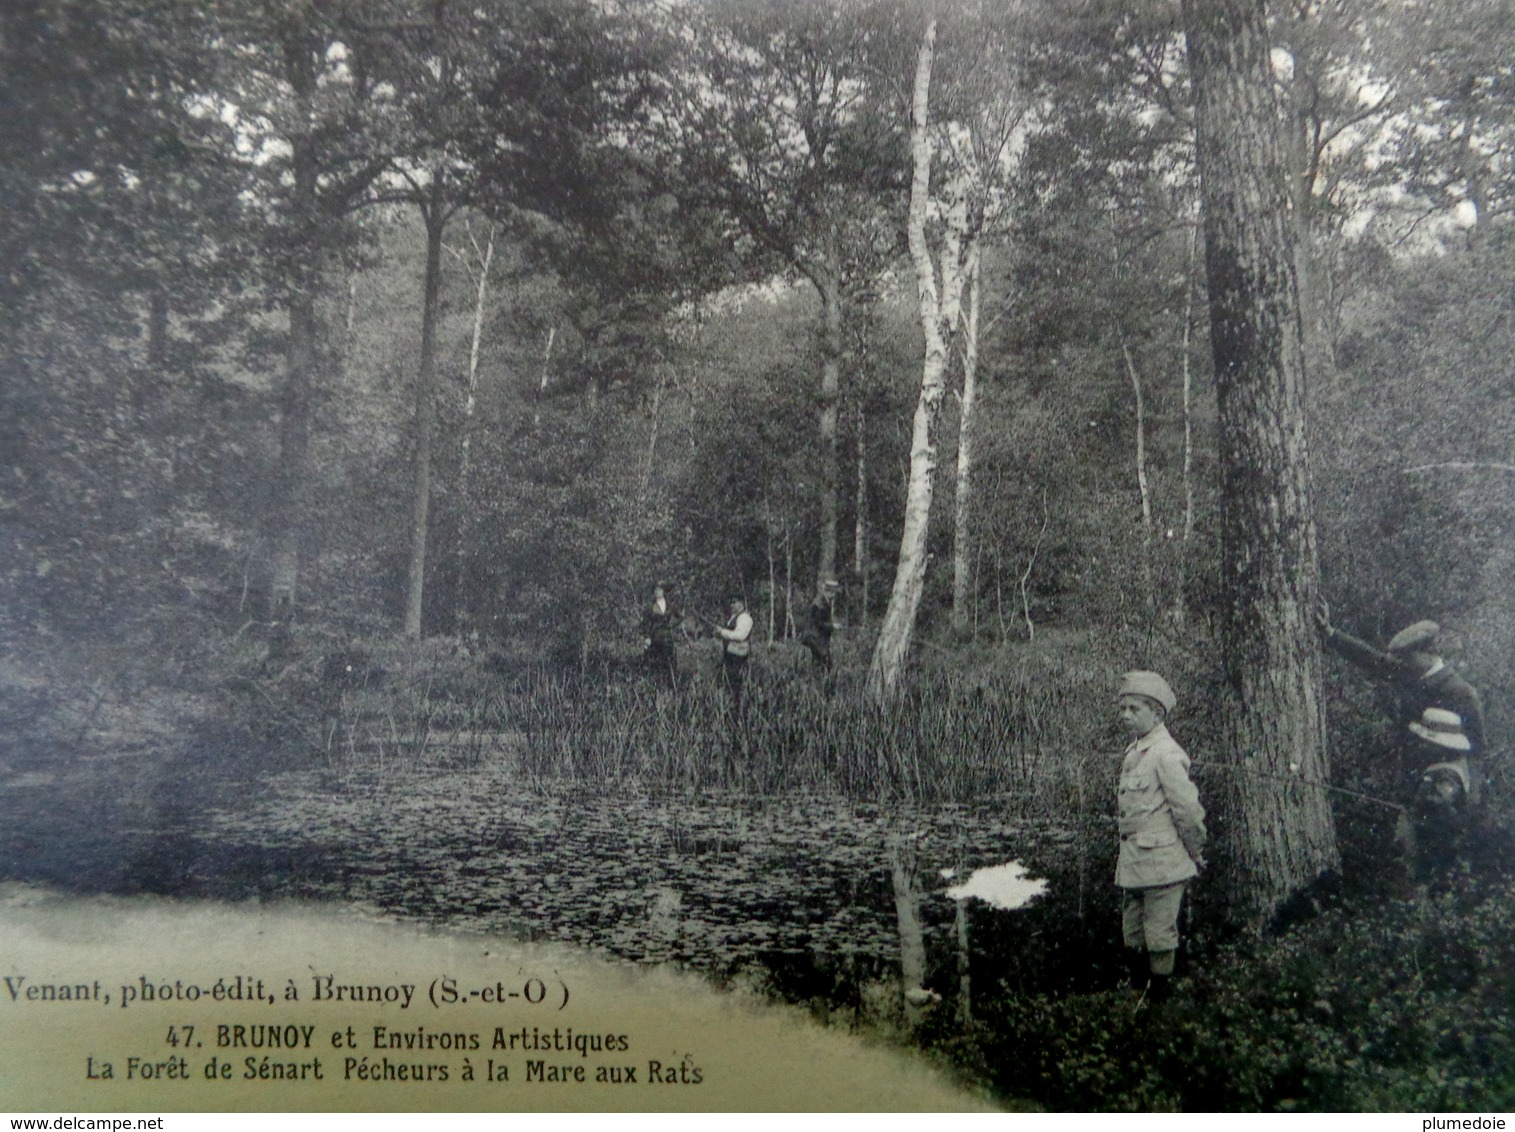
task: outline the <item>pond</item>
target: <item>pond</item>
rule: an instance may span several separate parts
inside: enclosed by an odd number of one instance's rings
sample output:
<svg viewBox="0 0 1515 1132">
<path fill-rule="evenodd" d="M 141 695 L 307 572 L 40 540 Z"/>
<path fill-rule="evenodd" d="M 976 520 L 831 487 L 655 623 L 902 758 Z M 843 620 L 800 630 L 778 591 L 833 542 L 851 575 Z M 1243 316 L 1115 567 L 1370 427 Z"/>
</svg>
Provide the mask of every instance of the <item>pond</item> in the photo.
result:
<svg viewBox="0 0 1515 1132">
<path fill-rule="evenodd" d="M 926 933 L 956 917 L 944 868 L 964 877 L 974 869 L 1067 848 L 1071 833 L 1004 818 L 992 801 L 978 807 L 882 805 L 815 796 L 760 797 L 712 793 L 662 799 L 629 792 L 592 792 L 570 785 L 524 787 L 507 759 L 472 768 L 438 767 L 355 777 L 308 771 L 269 776 L 253 805 L 209 812 L 198 835 L 221 850 L 200 859 L 236 862 L 238 876 L 222 875 L 215 887 L 355 901 L 389 913 L 450 926 L 576 944 L 640 963 L 674 962 L 726 977 L 748 968 L 842 967 L 875 975 L 899 964 L 902 943 L 898 901 L 902 877 Z"/>
<path fill-rule="evenodd" d="M 970 974 L 980 995 L 1007 985 L 1043 985 L 1071 960 L 1069 923 L 1101 920 L 1108 862 L 1085 856 L 1079 831 L 1011 818 L 1006 800 L 928 807 L 808 795 L 774 796 L 710 792 L 662 798 L 632 789 L 590 791 L 575 784 L 525 780 L 507 751 L 451 762 L 444 752 L 403 766 L 259 767 L 186 759 L 143 776 L 138 760 L 99 762 L 82 774 L 0 782 L 0 806 L 10 827 L 4 875 L 87 891 L 138 892 L 229 900 L 301 898 L 356 905 L 382 916 L 519 939 L 570 944 L 638 965 L 672 964 L 829 1010 L 859 1009 L 865 995 L 885 984 L 907 992 L 930 988 L 965 1007 Z M 946 891 L 980 869 L 1011 862 L 1049 883 L 1049 891 L 1017 912 L 977 899 L 953 900 Z M 54 809 L 60 793 L 74 800 Z"/>
</svg>

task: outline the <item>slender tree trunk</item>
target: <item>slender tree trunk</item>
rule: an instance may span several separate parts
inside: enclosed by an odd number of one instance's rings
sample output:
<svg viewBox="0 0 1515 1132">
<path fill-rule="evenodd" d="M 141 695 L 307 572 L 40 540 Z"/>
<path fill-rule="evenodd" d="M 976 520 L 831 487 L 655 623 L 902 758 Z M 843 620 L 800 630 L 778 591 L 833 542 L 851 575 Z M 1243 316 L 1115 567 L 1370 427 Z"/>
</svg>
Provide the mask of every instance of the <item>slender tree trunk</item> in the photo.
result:
<svg viewBox="0 0 1515 1132">
<path fill-rule="evenodd" d="M 834 257 L 828 255 L 826 264 L 812 271 L 811 277 L 819 293 L 822 305 L 822 365 L 819 404 L 819 432 L 821 468 L 820 527 L 816 587 L 817 593 L 825 581 L 836 577 L 839 518 L 839 498 L 840 486 L 838 440 L 838 419 L 842 341 L 842 306 L 839 273 L 834 264 Z"/>
<path fill-rule="evenodd" d="M 960 408 L 954 524 L 952 625 L 955 633 L 961 638 L 970 634 L 970 586 L 973 576 L 971 560 L 974 457 L 974 436 L 980 303 L 981 259 L 979 239 L 973 238 L 968 254 L 967 277 L 968 301 L 963 344 L 963 384 Z"/>
<path fill-rule="evenodd" d="M 907 224 L 908 241 L 917 279 L 921 319 L 926 341 L 921 386 L 913 423 L 903 531 L 893 589 L 873 655 L 868 678 L 868 694 L 877 703 L 890 698 L 896 690 L 912 637 L 926 570 L 926 544 L 937 461 L 936 425 L 944 392 L 948 345 L 947 335 L 957 324 L 963 280 L 963 238 L 968 223 L 965 195 L 956 192 L 945 222 L 940 255 L 943 282 L 939 291 L 925 228 L 930 204 L 930 177 L 933 149 L 929 131 L 929 92 L 937 24 L 930 20 L 918 56 L 913 88 L 911 142 L 914 168 Z"/>
<path fill-rule="evenodd" d="M 786 519 L 785 538 L 785 615 L 782 636 L 790 640 L 795 636 L 796 622 L 794 610 L 794 555 L 793 534 Z"/>
<path fill-rule="evenodd" d="M 1260 922 L 1287 894 L 1340 864 L 1326 785 L 1329 780 L 1321 691 L 1321 649 L 1311 617 L 1318 592 L 1318 562 L 1309 488 L 1305 430 L 1303 341 L 1295 282 L 1287 175 L 1271 78 L 1264 0 L 1183 0 L 1182 9 L 1196 100 L 1197 159 L 1202 191 L 1212 342 L 1220 421 L 1222 581 L 1227 600 L 1222 611 L 1222 642 L 1226 673 L 1237 704 L 1228 721 L 1236 810 L 1230 817 L 1236 857 L 1230 885 L 1242 909 Z"/>
<path fill-rule="evenodd" d="M 1474 112 L 1470 109 L 1464 114 L 1460 137 L 1460 164 L 1468 200 L 1474 211 L 1474 223 L 1468 233 L 1468 248 L 1477 250 L 1484 244 L 1490 218 L 1488 204 L 1488 192 L 1486 184 L 1487 168 L 1486 161 L 1475 149 L 1473 140 L 1474 128 Z M 1475 81 L 1470 77 L 1464 85 L 1463 99 L 1471 101 Z"/>
<path fill-rule="evenodd" d="M 1195 518 L 1193 468 L 1192 361 L 1191 352 L 1195 273 L 1195 264 L 1197 256 L 1198 230 L 1197 224 L 1190 233 L 1185 312 L 1182 333 L 1182 407 L 1184 431 L 1182 472 L 1185 504 L 1182 539 L 1186 550 L 1193 537 Z"/>
<path fill-rule="evenodd" d="M 856 409 L 856 472 L 853 571 L 858 587 L 858 599 L 857 620 L 860 625 L 866 624 L 869 606 L 869 577 L 867 547 L 867 507 L 868 503 L 867 480 L 866 415 L 863 405 L 860 401 Z"/>
<path fill-rule="evenodd" d="M 313 282 L 296 288 L 289 300 L 289 337 L 287 371 L 280 399 L 280 487 L 276 494 L 271 589 L 272 614 L 277 618 L 292 614 L 297 602 L 300 571 L 300 551 L 309 511 L 309 456 L 311 425 L 310 417 L 318 354 L 318 326 Z"/>
<path fill-rule="evenodd" d="M 1127 343 L 1121 342 L 1122 355 L 1133 389 L 1135 401 L 1135 468 L 1141 509 L 1143 550 L 1142 571 L 1149 615 L 1155 614 L 1158 604 L 1157 599 L 1153 558 L 1155 550 L 1154 523 L 1147 469 L 1145 401 L 1143 386 Z"/>
<path fill-rule="evenodd" d="M 770 646 L 775 642 L 777 593 L 776 572 L 776 560 L 772 527 L 770 515 L 765 516 L 766 552 L 768 571 L 768 604 L 767 627 L 767 642 Z"/>
<path fill-rule="evenodd" d="M 1042 522 L 1025 567 L 1019 579 L 1019 589 L 1021 600 L 1023 618 L 1026 624 L 1029 640 L 1034 640 L 1035 632 L 1034 622 L 1031 614 L 1029 600 L 1029 584 L 1041 546 L 1050 522 L 1050 512 L 1048 506 L 1048 492 L 1044 485 L 1042 497 Z"/>
<path fill-rule="evenodd" d="M 417 640 L 421 634 L 426 562 L 432 465 L 432 447 L 435 422 L 435 333 L 440 301 L 440 266 L 446 215 L 440 176 L 434 179 L 424 211 L 427 239 L 419 368 L 416 396 L 416 455 L 407 599 L 403 630 L 406 637 Z"/>
<path fill-rule="evenodd" d="M 1186 295 L 1181 338 L 1181 386 L 1183 429 L 1182 479 L 1184 498 L 1184 512 L 1181 538 L 1176 567 L 1176 592 L 1172 612 L 1175 623 L 1181 625 L 1186 622 L 1188 594 L 1187 579 L 1194 524 L 1192 377 L 1191 346 L 1198 234 L 1197 222 L 1190 231 L 1186 278 Z"/>
<path fill-rule="evenodd" d="M 455 595 L 454 621 L 460 632 L 468 619 L 467 587 L 468 571 L 467 566 L 472 540 L 473 516 L 471 502 L 471 445 L 477 398 L 478 375 L 484 317 L 495 242 L 495 230 L 491 223 L 487 241 L 481 252 L 474 240 L 474 248 L 478 258 L 478 281 L 470 347 L 467 389 L 464 403 L 458 483 L 458 500 L 459 516 L 455 554 L 456 560 L 457 591 Z"/>
<path fill-rule="evenodd" d="M 551 359 L 555 338 L 556 329 L 554 325 L 549 327 L 549 332 L 545 342 L 538 388 L 535 401 L 533 417 L 533 429 L 540 427 L 542 401 L 545 396 L 549 381 Z M 591 391 L 598 387 L 592 380 L 590 386 Z"/>
<path fill-rule="evenodd" d="M 317 165 L 313 140 L 305 128 L 313 117 L 314 76 L 305 43 L 296 36 L 284 46 L 287 77 L 293 89 L 300 126 L 290 137 L 293 179 L 291 209 L 295 263 L 291 266 L 287 304 L 289 321 L 286 376 L 280 395 L 280 446 L 278 482 L 267 527 L 272 531 L 271 616 L 278 618 L 292 615 L 297 601 L 304 533 L 309 522 L 309 456 L 312 406 L 320 355 L 317 304 L 321 262 Z"/>
</svg>

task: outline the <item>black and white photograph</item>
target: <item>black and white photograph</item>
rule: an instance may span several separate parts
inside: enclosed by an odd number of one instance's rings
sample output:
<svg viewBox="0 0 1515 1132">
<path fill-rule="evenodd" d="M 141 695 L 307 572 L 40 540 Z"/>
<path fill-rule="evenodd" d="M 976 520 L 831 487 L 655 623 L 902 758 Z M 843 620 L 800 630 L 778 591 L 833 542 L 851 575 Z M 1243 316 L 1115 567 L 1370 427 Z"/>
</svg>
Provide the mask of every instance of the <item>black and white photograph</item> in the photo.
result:
<svg viewBox="0 0 1515 1132">
<path fill-rule="evenodd" d="M 7 0 L 0 27 L 0 1110 L 37 1115 L 206 1113 L 625 1112 L 1418 1113 L 1431 1128 L 1503 1128 L 1515 1082 L 1515 0 Z"/>
</svg>

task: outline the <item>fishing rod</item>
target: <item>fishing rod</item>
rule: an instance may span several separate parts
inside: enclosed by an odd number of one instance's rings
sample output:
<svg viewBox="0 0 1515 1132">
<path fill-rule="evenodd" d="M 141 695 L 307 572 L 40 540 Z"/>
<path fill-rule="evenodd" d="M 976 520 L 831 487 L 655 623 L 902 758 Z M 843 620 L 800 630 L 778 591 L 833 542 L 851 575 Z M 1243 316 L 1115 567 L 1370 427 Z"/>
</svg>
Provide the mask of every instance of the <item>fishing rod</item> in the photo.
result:
<svg viewBox="0 0 1515 1132">
<path fill-rule="evenodd" d="M 1295 783 L 1319 788 L 1382 806 L 1400 812 L 1409 812 L 1406 805 L 1386 800 L 1366 793 L 1337 786 L 1323 781 L 1306 779 L 1301 776 L 1281 774 L 1255 770 L 1234 763 L 1197 761 L 1194 770 L 1200 772 L 1212 768 L 1251 776 L 1255 778 Z"/>
</svg>

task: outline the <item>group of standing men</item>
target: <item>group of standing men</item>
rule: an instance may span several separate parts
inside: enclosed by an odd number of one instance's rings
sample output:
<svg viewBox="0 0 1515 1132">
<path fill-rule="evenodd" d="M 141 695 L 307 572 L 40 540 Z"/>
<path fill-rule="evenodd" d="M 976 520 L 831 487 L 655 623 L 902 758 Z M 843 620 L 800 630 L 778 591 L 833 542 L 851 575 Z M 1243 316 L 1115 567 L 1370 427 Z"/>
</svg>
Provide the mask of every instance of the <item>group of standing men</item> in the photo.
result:
<svg viewBox="0 0 1515 1132">
<path fill-rule="evenodd" d="M 721 643 L 720 680 L 738 709 L 742 704 L 747 670 L 751 653 L 754 622 L 742 595 L 730 596 L 725 624 L 712 624 L 711 628 Z M 677 676 L 677 663 L 674 639 L 675 615 L 669 603 L 665 586 L 654 586 L 653 599 L 643 613 L 642 628 L 644 643 L 643 662 L 654 677 L 672 686 Z M 840 585 L 833 579 L 825 579 L 806 613 L 800 641 L 811 653 L 814 669 L 829 678 L 832 668 L 831 643 L 836 627 L 834 608 Z"/>
</svg>

